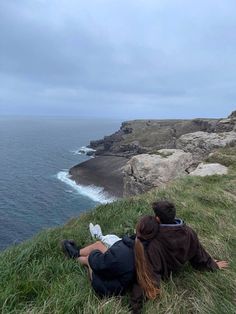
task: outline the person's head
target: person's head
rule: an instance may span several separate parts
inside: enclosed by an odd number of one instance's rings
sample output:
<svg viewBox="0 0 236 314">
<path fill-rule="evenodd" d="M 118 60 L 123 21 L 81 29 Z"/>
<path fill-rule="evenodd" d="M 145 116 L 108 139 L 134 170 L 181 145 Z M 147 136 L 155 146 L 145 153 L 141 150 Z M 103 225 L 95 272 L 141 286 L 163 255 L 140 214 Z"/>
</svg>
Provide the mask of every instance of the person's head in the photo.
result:
<svg viewBox="0 0 236 314">
<path fill-rule="evenodd" d="M 161 291 L 157 288 L 154 275 L 152 266 L 145 253 L 142 241 L 151 241 L 156 238 L 159 231 L 159 224 L 154 216 L 143 216 L 139 221 L 136 227 L 136 235 L 134 251 L 135 255 L 135 262 L 138 282 L 144 291 L 145 295 L 150 299 L 155 299 L 158 294 Z"/>
<path fill-rule="evenodd" d="M 139 239 L 140 237 L 140 240 L 150 240 L 156 237 L 159 231 L 159 224 L 155 218 L 156 217 L 149 215 L 145 215 L 147 216 L 143 216 L 138 222 L 136 226 L 136 234 Z"/>
<path fill-rule="evenodd" d="M 160 201 L 159 201 L 152 203 L 152 207 L 156 217 L 158 217 L 161 223 L 166 224 L 170 224 L 174 223 L 174 221 L 176 214 L 176 209 L 174 204 L 166 200 L 162 200 Z"/>
</svg>

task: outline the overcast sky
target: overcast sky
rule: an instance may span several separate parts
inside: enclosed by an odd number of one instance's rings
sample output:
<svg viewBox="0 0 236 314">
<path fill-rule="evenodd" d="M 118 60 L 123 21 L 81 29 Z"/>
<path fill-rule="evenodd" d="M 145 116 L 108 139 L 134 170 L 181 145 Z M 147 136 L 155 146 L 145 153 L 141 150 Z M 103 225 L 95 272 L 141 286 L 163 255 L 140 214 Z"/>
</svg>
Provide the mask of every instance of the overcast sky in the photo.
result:
<svg viewBox="0 0 236 314">
<path fill-rule="evenodd" d="M 227 116 L 236 106 L 236 0 L 200 0 L 196 1 L 184 0 L 44 0 L 0 0 L 0 115 L 66 115 L 82 117 L 108 117 L 125 119 L 144 118 L 167 118 L 222 117 Z"/>
</svg>

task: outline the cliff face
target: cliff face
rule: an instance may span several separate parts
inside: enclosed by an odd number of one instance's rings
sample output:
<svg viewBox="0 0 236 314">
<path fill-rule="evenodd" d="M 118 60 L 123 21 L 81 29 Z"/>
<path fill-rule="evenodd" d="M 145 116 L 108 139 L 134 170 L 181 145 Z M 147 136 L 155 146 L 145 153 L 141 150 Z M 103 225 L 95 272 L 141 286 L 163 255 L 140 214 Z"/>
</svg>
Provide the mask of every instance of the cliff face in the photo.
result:
<svg viewBox="0 0 236 314">
<path fill-rule="evenodd" d="M 178 177 L 187 175 L 197 167 L 200 162 L 217 149 L 236 145 L 236 110 L 228 118 L 220 119 L 167 120 L 138 120 L 123 122 L 120 129 L 115 133 L 100 140 L 90 142 L 90 147 L 96 150 L 95 155 L 98 157 L 70 169 L 70 173 L 75 181 L 81 184 L 93 184 L 104 187 L 106 191 L 108 191 L 116 196 L 129 195 L 135 195 L 149 190 L 154 187 L 158 187 L 171 181 Z"/>
<path fill-rule="evenodd" d="M 91 141 L 89 146 L 94 149 L 97 149 L 95 155 L 109 155 L 126 157 L 130 157 L 138 154 L 155 152 L 156 150 L 168 148 L 175 149 L 177 141 L 182 135 L 199 131 L 208 132 L 227 132 L 233 130 L 235 123 L 233 116 L 226 119 L 204 119 L 182 120 L 138 120 L 123 122 L 121 126 L 120 130 L 109 136 L 105 136 L 103 140 Z"/>
</svg>

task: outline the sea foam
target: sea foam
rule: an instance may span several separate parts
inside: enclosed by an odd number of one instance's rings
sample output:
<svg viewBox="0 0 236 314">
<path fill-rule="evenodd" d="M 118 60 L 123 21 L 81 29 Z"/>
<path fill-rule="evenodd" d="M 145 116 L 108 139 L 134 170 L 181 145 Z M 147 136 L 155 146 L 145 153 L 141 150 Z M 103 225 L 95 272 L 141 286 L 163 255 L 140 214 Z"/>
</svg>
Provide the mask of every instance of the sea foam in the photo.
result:
<svg viewBox="0 0 236 314">
<path fill-rule="evenodd" d="M 75 181 L 71 180 L 68 171 L 61 171 L 57 174 L 57 178 L 61 181 L 67 184 L 80 194 L 88 197 L 93 200 L 93 201 L 98 202 L 103 204 L 110 203 L 116 200 L 116 199 L 110 196 L 105 193 L 103 188 L 92 185 L 86 186 L 77 184 Z"/>
<path fill-rule="evenodd" d="M 89 152 L 93 152 L 97 151 L 93 149 L 85 146 L 83 146 L 78 149 L 70 151 L 75 155 L 80 155 L 85 154 Z"/>
</svg>

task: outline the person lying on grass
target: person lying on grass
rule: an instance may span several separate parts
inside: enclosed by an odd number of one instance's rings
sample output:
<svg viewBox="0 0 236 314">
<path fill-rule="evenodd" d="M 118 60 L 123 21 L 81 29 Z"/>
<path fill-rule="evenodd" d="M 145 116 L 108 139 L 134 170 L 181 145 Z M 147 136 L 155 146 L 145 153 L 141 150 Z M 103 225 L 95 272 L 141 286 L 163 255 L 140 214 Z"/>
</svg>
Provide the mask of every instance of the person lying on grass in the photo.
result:
<svg viewBox="0 0 236 314">
<path fill-rule="evenodd" d="M 194 268 L 201 270 L 212 270 L 225 268 L 228 264 L 224 261 L 215 261 L 205 250 L 200 243 L 196 234 L 191 228 L 187 226 L 179 219 L 175 219 L 175 207 L 172 203 L 165 201 L 153 203 L 155 216 L 145 216 L 139 220 L 136 229 L 136 235 L 129 237 L 125 237 L 108 248 L 103 243 L 99 241 L 84 248 L 80 249 L 76 246 L 74 241 L 68 240 L 63 240 L 62 245 L 64 250 L 69 257 L 75 258 L 83 265 L 87 266 L 89 270 L 92 286 L 98 295 L 103 296 L 119 295 L 125 293 L 132 285 L 131 292 L 131 305 L 133 313 L 140 313 L 144 299 L 154 299 L 159 295 L 161 279 L 169 278 L 170 274 L 180 269 L 188 260 Z"/>
</svg>

